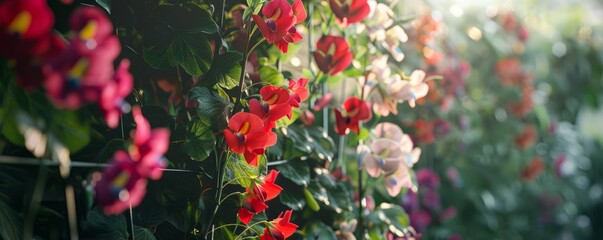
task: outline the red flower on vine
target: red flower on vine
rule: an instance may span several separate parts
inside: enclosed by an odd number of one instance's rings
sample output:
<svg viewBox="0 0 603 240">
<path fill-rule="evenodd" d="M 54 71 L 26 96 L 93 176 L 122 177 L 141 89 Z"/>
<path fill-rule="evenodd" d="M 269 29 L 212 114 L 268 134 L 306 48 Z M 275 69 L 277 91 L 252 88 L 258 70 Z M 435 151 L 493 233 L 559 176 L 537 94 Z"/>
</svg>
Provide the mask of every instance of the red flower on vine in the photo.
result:
<svg viewBox="0 0 603 240">
<path fill-rule="evenodd" d="M 275 145 L 277 137 L 275 133 L 265 130 L 263 122 L 259 117 L 253 114 L 245 112 L 239 112 L 232 117 L 229 122 L 228 128 L 223 130 L 226 142 L 232 151 L 239 154 L 243 154 L 246 152 L 252 152 L 257 149 L 265 149 L 265 147 Z"/>
<path fill-rule="evenodd" d="M 290 28 L 295 24 L 296 20 L 296 16 L 293 15 L 294 13 L 291 5 L 285 0 L 272 0 L 265 5 L 262 10 L 262 14 L 266 19 L 263 18 L 258 15 L 252 15 L 253 20 L 257 25 L 261 32 L 264 37 L 266 38 L 267 42 L 271 44 L 284 37 L 288 33 Z"/>
<path fill-rule="evenodd" d="M 301 102 L 305 101 L 308 97 L 309 93 L 308 89 L 306 89 L 306 86 L 308 82 L 308 78 L 300 78 L 297 80 L 291 80 L 290 79 L 288 88 L 290 92 L 290 96 L 289 103 L 292 107 L 298 108 L 299 107 Z"/>
<path fill-rule="evenodd" d="M 316 100 L 312 109 L 315 111 L 319 111 L 323 109 L 329 105 L 333 97 L 333 94 L 331 93 L 326 93 L 326 94 Z"/>
<path fill-rule="evenodd" d="M 330 7 L 340 23 L 345 26 L 361 21 L 368 16 L 370 12 L 370 8 L 368 4 L 367 0 L 329 0 Z"/>
<path fill-rule="evenodd" d="M 295 26 L 291 26 L 285 35 L 281 38 L 276 40 L 275 44 L 283 53 L 287 53 L 288 49 L 288 44 L 298 42 L 304 38 L 300 35 Z M 295 18 L 295 24 L 298 24 L 302 22 L 306 19 L 307 15 L 301 0 L 296 0 L 292 6 L 293 14 Z"/>
<path fill-rule="evenodd" d="M 250 112 L 256 115 L 261 118 L 264 124 L 264 128 L 268 131 L 276 126 L 275 122 L 281 118 L 290 114 L 291 112 L 290 97 L 289 92 L 285 89 L 280 87 L 272 86 L 266 86 L 260 89 L 261 100 L 253 99 L 249 101 L 249 106 Z"/>
<path fill-rule="evenodd" d="M 544 169 L 544 162 L 541 157 L 536 157 L 531 160 L 529 165 L 525 167 L 522 171 L 522 179 L 526 181 L 531 181 L 535 179 Z"/>
<path fill-rule="evenodd" d="M 371 111 L 369 105 L 364 101 L 356 97 L 350 97 L 344 102 L 343 106 L 344 112 L 342 113 L 339 109 L 335 109 L 336 125 L 335 131 L 341 135 L 346 135 L 349 129 L 358 134 L 359 132 L 359 122 L 367 120 L 371 118 Z"/>
<path fill-rule="evenodd" d="M 143 198 L 146 192 L 147 181 L 138 171 L 136 162 L 124 151 L 119 151 L 114 154 L 111 164 L 103 171 L 102 178 L 95 184 L 96 201 L 103 209 L 106 214 L 118 214 L 129 208 L 130 206 L 134 207 L 139 205 Z"/>
<path fill-rule="evenodd" d="M 290 222 L 291 215 L 293 210 L 288 210 L 283 213 L 279 214 L 279 216 L 271 222 L 272 227 L 268 227 L 264 229 L 264 234 L 260 236 L 260 240 L 276 240 L 285 239 L 291 236 L 295 232 L 298 227 L 297 225 Z"/>
<path fill-rule="evenodd" d="M 242 207 L 239 209 L 238 214 L 239 218 L 244 224 L 248 224 L 254 215 L 261 212 L 267 208 L 265 202 L 273 199 L 278 196 L 282 190 L 282 188 L 274 183 L 279 172 L 275 170 L 271 170 L 264 178 L 262 183 L 259 184 L 255 182 L 253 182 L 251 187 L 246 189 L 246 198 L 243 203 Z"/>
<path fill-rule="evenodd" d="M 140 108 L 137 106 L 132 109 L 133 116 L 136 126 L 136 130 L 133 136 L 133 141 L 134 145 L 130 149 L 130 153 L 133 159 L 138 164 L 137 168 L 141 175 L 153 179 L 159 179 L 162 174 L 162 170 L 167 165 L 163 156 L 168 149 L 170 136 L 170 131 L 165 128 L 159 128 L 151 130 L 151 126 L 145 117 L 143 116 Z"/>
<path fill-rule="evenodd" d="M 534 126 L 530 124 L 531 125 L 526 125 L 521 133 L 515 137 L 515 143 L 519 149 L 524 149 L 528 148 L 532 146 L 536 140 L 537 134 L 536 130 Z"/>
<path fill-rule="evenodd" d="M 106 123 L 110 128 L 114 128 L 118 126 L 120 117 L 123 111 L 123 107 L 127 105 L 124 102 L 124 98 L 130 94 L 133 86 L 133 78 L 129 70 L 130 63 L 129 60 L 122 60 L 114 76 L 114 82 L 106 86 L 102 92 L 99 104 L 104 114 Z"/>
<path fill-rule="evenodd" d="M 332 36 L 324 36 L 319 39 L 317 43 L 316 49 L 313 53 L 316 63 L 319 69 L 323 72 L 332 76 L 342 71 L 352 62 L 353 56 L 350 51 L 348 42 L 343 37 L 339 36 Z"/>
</svg>

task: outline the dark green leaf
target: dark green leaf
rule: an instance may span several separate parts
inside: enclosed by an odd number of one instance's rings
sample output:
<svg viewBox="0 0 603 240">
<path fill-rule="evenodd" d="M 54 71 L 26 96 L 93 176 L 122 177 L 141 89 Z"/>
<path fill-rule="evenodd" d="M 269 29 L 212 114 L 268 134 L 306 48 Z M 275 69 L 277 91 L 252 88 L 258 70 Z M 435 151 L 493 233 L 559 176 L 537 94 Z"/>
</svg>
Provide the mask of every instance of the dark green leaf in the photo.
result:
<svg viewBox="0 0 603 240">
<path fill-rule="evenodd" d="M 226 114 L 228 113 L 233 106 L 233 104 L 229 102 L 218 94 L 217 92 L 208 88 L 200 87 L 196 87 L 190 90 L 189 95 L 190 99 L 196 100 L 198 104 L 197 108 L 199 116 L 203 118 L 207 117 L 212 119 L 212 121 L 225 121 Z M 212 126 L 219 125 L 219 122 L 212 122 Z"/>
<path fill-rule="evenodd" d="M 387 226 L 389 226 L 389 230 L 400 236 L 404 235 L 402 234 L 407 231 L 406 229 L 409 225 L 409 217 L 401 206 L 387 203 L 382 203 L 376 211 L 372 212 L 370 218 L 377 219 L 382 222 Z"/>
<path fill-rule="evenodd" d="M 330 226 L 328 226 L 321 221 L 313 221 L 313 222 L 306 224 L 305 228 L 304 229 L 305 235 L 304 239 L 312 239 L 310 240 L 319 239 L 337 239 L 333 230 Z"/>
<path fill-rule="evenodd" d="M 0 239 L 21 239 L 23 234 L 22 229 L 22 221 L 17 212 L 7 205 L 0 199 L 0 227 Z"/>
<path fill-rule="evenodd" d="M 308 165 L 306 161 L 303 161 L 298 158 L 287 161 L 287 163 L 279 165 L 276 167 L 280 172 L 282 176 L 287 178 L 296 183 L 305 186 L 309 185 L 310 179 L 310 170 Z"/>
<path fill-rule="evenodd" d="M 165 27 L 156 29 L 156 38 L 164 38 L 160 44 L 146 46 L 143 51 L 143 59 L 151 66 L 158 69 L 168 69 L 174 67 L 178 64 L 189 74 L 193 76 L 200 76 L 209 70 L 212 51 L 209 42 L 203 34 L 185 34 L 172 31 Z"/>
<path fill-rule="evenodd" d="M 87 219 L 83 226 L 83 234 L 82 239 L 104 239 L 127 240 L 129 235 L 127 229 L 126 219 L 125 219 L 124 215 L 120 215 L 108 216 L 104 214 L 102 210 L 98 207 L 96 207 L 88 213 Z"/>
<path fill-rule="evenodd" d="M 279 198 L 281 202 L 282 203 L 293 210 L 301 210 L 306 204 L 305 195 L 304 197 L 303 191 L 304 189 L 296 185 L 293 186 L 284 186 L 287 187 L 287 191 L 283 191 L 279 194 Z"/>
<path fill-rule="evenodd" d="M 281 130 L 285 136 L 293 142 L 293 146 L 297 149 L 312 156 L 316 157 L 320 159 L 330 161 L 333 157 L 334 147 L 334 143 L 332 139 L 326 134 L 322 128 L 314 126 L 291 125 L 285 130 Z"/>
<path fill-rule="evenodd" d="M 88 123 L 80 120 L 79 116 L 74 112 L 65 110 L 57 112 L 53 117 L 55 123 L 57 123 L 51 130 L 68 149 L 73 153 L 77 152 L 88 144 L 90 140 L 89 127 Z"/>
<path fill-rule="evenodd" d="M 96 0 L 97 4 L 98 4 L 110 14 L 111 12 L 111 0 Z"/>
<path fill-rule="evenodd" d="M 154 240 L 156 239 L 152 232 L 149 229 L 138 226 L 134 226 L 134 238 L 132 239 L 141 240 Z"/>
<path fill-rule="evenodd" d="M 206 159 L 214 149 L 216 141 L 211 128 L 210 123 L 201 119 L 197 119 L 190 122 L 187 126 L 186 140 L 183 145 L 184 148 L 187 153 L 193 160 L 202 161 Z"/>
<path fill-rule="evenodd" d="M 239 79 L 241 72 L 241 67 L 240 62 L 243 58 L 242 54 L 238 52 L 227 52 L 223 54 L 216 56 L 209 71 L 204 78 L 204 81 L 208 81 L 208 85 L 212 86 L 216 84 L 221 87 L 227 89 L 231 89 L 238 86 Z"/>
</svg>

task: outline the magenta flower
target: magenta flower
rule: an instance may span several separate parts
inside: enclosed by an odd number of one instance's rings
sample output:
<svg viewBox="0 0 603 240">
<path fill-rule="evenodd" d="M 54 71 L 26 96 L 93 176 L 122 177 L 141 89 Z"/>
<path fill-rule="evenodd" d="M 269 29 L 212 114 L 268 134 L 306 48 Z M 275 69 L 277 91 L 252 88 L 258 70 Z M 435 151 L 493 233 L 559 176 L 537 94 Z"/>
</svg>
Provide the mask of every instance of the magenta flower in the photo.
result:
<svg viewBox="0 0 603 240">
<path fill-rule="evenodd" d="M 142 200 L 146 192 L 147 180 L 137 171 L 137 163 L 124 151 L 119 151 L 114 154 L 113 159 L 110 165 L 104 169 L 102 178 L 95 184 L 96 201 L 103 209 L 106 214 L 118 214 L 132 206 L 138 206 Z"/>
<path fill-rule="evenodd" d="M 419 170 L 416 173 L 417 180 L 420 186 L 423 187 L 433 189 L 439 188 L 440 184 L 440 179 L 438 175 L 430 169 L 424 168 Z"/>
<path fill-rule="evenodd" d="M 136 130 L 133 137 L 134 146 L 129 150 L 132 157 L 138 164 L 137 169 L 142 176 L 151 178 L 152 179 L 159 179 L 162 174 L 162 169 L 166 167 L 167 165 L 163 155 L 167 150 L 169 146 L 170 132 L 167 128 L 160 128 L 151 130 L 149 122 L 144 117 L 139 107 L 135 106 L 132 111 L 136 125 Z"/>
<path fill-rule="evenodd" d="M 422 232 L 430 225 L 432 221 L 432 217 L 431 216 L 428 212 L 422 210 L 410 213 L 410 218 L 411 226 L 417 230 L 417 231 Z"/>
<path fill-rule="evenodd" d="M 71 44 L 57 60 L 45 67 L 44 72 L 47 76 L 46 83 L 47 94 L 57 107 L 62 108 L 76 109 L 84 104 L 98 101 L 102 92 L 113 80 L 113 62 L 121 50 L 121 46 L 116 36 L 110 35 L 107 28 L 112 28 L 109 21 L 103 13 L 93 8 L 84 7 L 76 10 L 70 21 L 73 32 Z"/>
<path fill-rule="evenodd" d="M 128 69 L 130 64 L 129 60 L 122 60 L 114 76 L 114 81 L 107 85 L 102 92 L 99 104 L 104 114 L 107 125 L 111 128 L 116 128 L 119 123 L 119 119 L 123 111 L 125 104 L 123 99 L 131 93 L 133 82 L 133 78 Z"/>
</svg>

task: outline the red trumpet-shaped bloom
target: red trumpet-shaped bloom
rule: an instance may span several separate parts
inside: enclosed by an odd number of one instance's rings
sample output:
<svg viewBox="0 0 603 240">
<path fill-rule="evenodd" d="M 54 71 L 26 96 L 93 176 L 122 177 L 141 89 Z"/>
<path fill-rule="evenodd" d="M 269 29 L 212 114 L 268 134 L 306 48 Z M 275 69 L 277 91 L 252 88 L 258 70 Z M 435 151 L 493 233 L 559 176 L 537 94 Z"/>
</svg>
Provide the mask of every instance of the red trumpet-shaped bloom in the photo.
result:
<svg viewBox="0 0 603 240">
<path fill-rule="evenodd" d="M 102 10 L 94 7 L 79 7 L 73 14 L 70 19 L 69 25 L 74 33 L 73 37 L 70 40 L 73 48 L 78 52 L 82 54 L 94 50 L 106 41 L 116 41 L 111 39 L 116 37 L 112 35 L 113 29 L 112 23 L 106 16 Z"/>
<path fill-rule="evenodd" d="M 146 118 L 142 114 L 140 108 L 136 106 L 132 110 L 133 115 L 136 126 L 136 130 L 133 136 L 133 146 L 130 150 L 131 155 L 138 165 L 138 170 L 142 176 L 151 178 L 152 179 L 159 179 L 162 174 L 162 169 L 166 167 L 167 165 L 163 156 L 168 149 L 170 136 L 170 131 L 165 128 L 159 128 L 151 130 L 150 125 Z"/>
<path fill-rule="evenodd" d="M 276 40 L 275 43 L 281 52 L 287 53 L 288 49 L 288 43 L 296 43 L 304 38 L 300 35 L 295 26 L 292 26 L 282 38 Z M 295 24 L 301 23 L 306 19 L 307 15 L 301 0 L 296 0 L 292 6 L 293 15 L 295 18 Z"/>
<path fill-rule="evenodd" d="M 263 149 L 266 147 L 274 145 L 277 137 L 275 133 L 271 132 L 265 130 L 263 122 L 259 117 L 253 114 L 245 112 L 239 112 L 232 117 L 229 122 L 228 128 L 223 130 L 226 142 L 232 151 L 239 154 L 243 154 L 247 151 L 252 152 L 257 149 Z"/>
<path fill-rule="evenodd" d="M 370 12 L 370 8 L 368 4 L 367 0 L 329 0 L 330 7 L 340 23 L 345 26 L 361 21 L 368 16 Z"/>
<path fill-rule="evenodd" d="M 289 103 L 292 107 L 298 108 L 299 107 L 301 102 L 305 101 L 308 97 L 309 93 L 308 89 L 306 89 L 306 86 L 308 82 L 308 78 L 301 78 L 297 80 L 291 80 L 290 79 L 288 88 L 290 92 L 290 96 Z"/>
<path fill-rule="evenodd" d="M 291 236 L 295 232 L 298 227 L 297 225 L 290 222 L 291 215 L 293 210 L 288 210 L 282 213 L 275 219 L 271 223 L 273 227 L 269 227 L 264 230 L 264 234 L 260 236 L 260 240 L 278 240 L 285 239 Z"/>
<path fill-rule="evenodd" d="M 280 87 L 272 86 L 266 86 L 260 89 L 261 100 L 253 99 L 249 101 L 249 106 L 250 112 L 261 118 L 264 124 L 264 129 L 267 131 L 275 127 L 275 122 L 281 118 L 287 116 L 291 113 L 290 96 L 289 92 L 285 89 Z"/>
<path fill-rule="evenodd" d="M 251 187 L 246 189 L 246 198 L 243 203 L 242 207 L 238 210 L 238 215 L 240 219 L 244 224 L 248 224 L 254 215 L 261 212 L 267 208 L 265 202 L 273 199 L 278 196 L 282 190 L 282 188 L 274 183 L 279 172 L 275 170 L 271 170 L 264 178 L 260 184 L 253 182 Z"/>
<path fill-rule="evenodd" d="M 291 27 L 295 24 L 296 20 L 296 16 L 293 15 L 293 10 L 291 5 L 285 0 L 272 0 L 265 5 L 262 10 L 262 14 L 266 19 L 263 18 L 258 15 L 252 15 L 253 20 L 257 25 L 264 37 L 266 38 L 267 42 L 271 44 L 284 37 L 288 32 Z"/>
<path fill-rule="evenodd" d="M 356 97 L 349 97 L 344 103 L 342 108 L 346 111 L 342 113 L 339 109 L 335 109 L 336 123 L 336 132 L 341 135 L 346 135 L 348 128 L 357 134 L 359 133 L 359 122 L 367 120 L 371 118 L 371 113 L 369 105 L 364 101 Z"/>
<path fill-rule="evenodd" d="M 319 69 L 323 72 L 332 76 L 342 71 L 352 62 L 353 56 L 350 51 L 348 42 L 343 37 L 339 36 L 332 36 L 324 36 L 319 39 L 317 43 L 316 49 L 313 53 L 316 63 Z"/>
<path fill-rule="evenodd" d="M 114 154 L 112 163 L 103 171 L 103 177 L 95 184 L 95 195 L 96 201 L 103 209 L 106 214 L 118 214 L 129 208 L 130 205 L 134 207 L 139 205 L 143 198 L 146 192 L 147 181 L 137 170 L 137 163 L 124 151 L 119 151 Z"/>
</svg>

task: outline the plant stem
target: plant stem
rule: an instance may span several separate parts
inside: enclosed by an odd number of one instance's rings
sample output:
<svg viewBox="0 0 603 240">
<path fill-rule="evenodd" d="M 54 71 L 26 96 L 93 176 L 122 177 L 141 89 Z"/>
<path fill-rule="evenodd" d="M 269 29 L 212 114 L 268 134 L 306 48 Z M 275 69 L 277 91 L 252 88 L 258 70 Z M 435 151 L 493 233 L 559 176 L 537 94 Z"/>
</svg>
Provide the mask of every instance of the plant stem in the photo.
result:
<svg viewBox="0 0 603 240">
<path fill-rule="evenodd" d="M 358 202 L 359 209 L 358 210 L 358 234 L 357 239 L 363 240 L 364 238 L 364 229 L 363 214 L 364 210 L 363 203 L 363 199 L 364 197 L 362 184 L 363 174 L 363 170 L 361 164 L 359 164 L 358 167 L 358 189 L 359 193 Z"/>
<path fill-rule="evenodd" d="M 247 41 L 245 42 L 243 56 L 244 58 L 241 63 L 241 72 L 239 80 L 238 88 L 240 92 L 239 93 L 236 100 L 235 105 L 233 109 L 233 113 L 235 113 L 239 111 L 242 107 L 241 100 L 243 92 L 243 85 L 245 77 L 246 69 L 246 63 L 248 58 L 249 46 L 250 39 L 253 34 L 250 31 L 251 22 L 247 22 L 249 23 L 246 23 L 246 27 L 247 37 L 246 35 Z"/>
<path fill-rule="evenodd" d="M 220 145 L 219 152 L 217 147 L 215 150 L 215 154 L 217 165 L 218 170 L 217 174 L 216 187 L 217 191 L 215 197 L 216 205 L 212 214 L 209 220 L 203 228 L 205 229 L 203 235 L 206 240 L 209 233 L 212 225 L 213 227 L 213 221 L 221 203 L 221 197 L 223 189 L 223 185 L 222 184 L 224 176 L 224 172 L 226 164 L 223 158 L 222 158 L 224 151 Z"/>
</svg>

